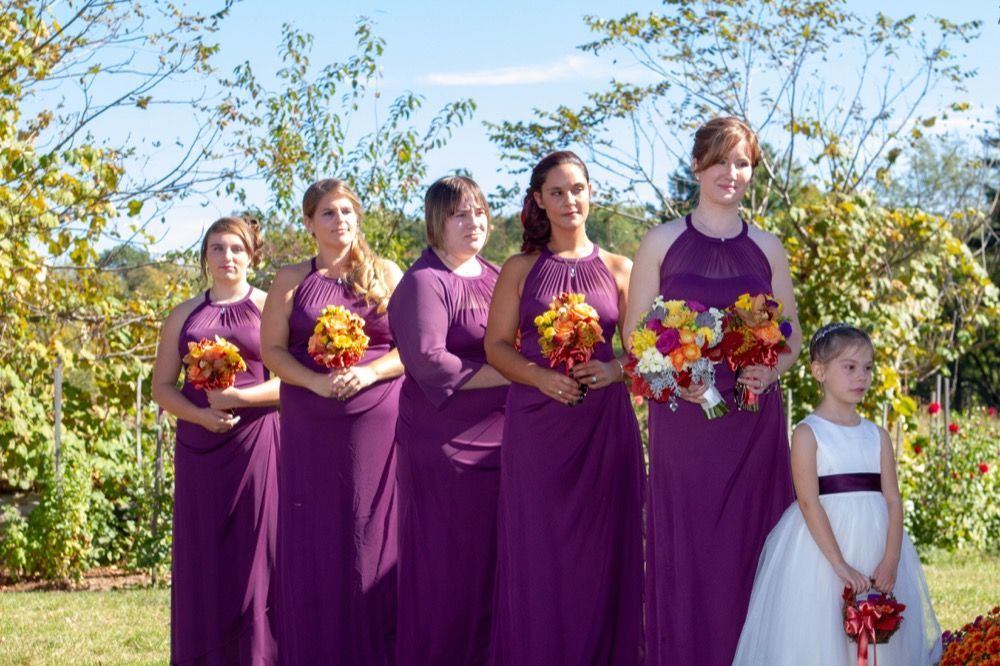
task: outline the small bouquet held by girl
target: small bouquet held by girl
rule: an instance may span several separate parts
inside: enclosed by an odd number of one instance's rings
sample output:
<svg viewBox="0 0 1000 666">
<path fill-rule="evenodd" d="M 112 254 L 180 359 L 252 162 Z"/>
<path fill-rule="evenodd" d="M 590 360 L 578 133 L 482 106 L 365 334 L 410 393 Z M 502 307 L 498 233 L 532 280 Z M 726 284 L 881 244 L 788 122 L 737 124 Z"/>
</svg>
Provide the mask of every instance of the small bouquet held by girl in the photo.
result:
<svg viewBox="0 0 1000 666">
<path fill-rule="evenodd" d="M 650 310 L 641 318 L 639 325 L 629 337 L 630 356 L 624 370 L 632 377 L 631 388 L 633 394 L 663 402 L 669 402 L 671 410 L 676 411 L 678 389 L 701 383 L 710 386 L 703 395 L 701 405 L 707 418 L 714 419 L 727 413 L 728 409 L 715 385 L 714 364 L 721 360 L 722 326 L 725 312 L 715 308 L 709 308 L 696 301 L 665 300 L 658 295 Z"/>
<path fill-rule="evenodd" d="M 550 368 L 563 363 L 567 376 L 574 366 L 589 361 L 597 345 L 605 340 L 601 328 L 597 311 L 586 302 L 584 294 L 568 292 L 563 292 L 551 300 L 548 310 L 533 319 L 539 334 L 539 343 L 542 355 L 549 360 Z M 588 385 L 580 383 L 581 396 L 579 402 L 586 396 Z"/>
<path fill-rule="evenodd" d="M 792 351 L 786 340 L 792 335 L 792 326 L 789 320 L 782 316 L 783 304 L 771 294 L 762 293 L 754 295 L 745 292 L 726 311 L 724 326 L 726 357 L 729 366 L 736 373 L 737 381 L 735 392 L 738 408 L 743 411 L 756 412 L 760 410 L 759 395 L 750 391 L 739 380 L 741 370 L 754 365 L 762 365 L 772 369 L 777 365 L 778 355 Z"/>
<path fill-rule="evenodd" d="M 213 390 L 230 388 L 234 385 L 236 372 L 246 372 L 247 366 L 237 347 L 223 337 L 215 336 L 213 341 L 203 337 L 199 342 L 188 342 L 188 353 L 181 359 L 186 368 L 186 378 L 197 390 Z"/>
<path fill-rule="evenodd" d="M 885 644 L 898 629 L 903 621 L 903 612 L 907 606 L 898 602 L 892 594 L 883 594 L 875 593 L 869 594 L 859 601 L 850 586 L 845 586 L 842 596 L 843 606 L 844 629 L 851 641 L 858 644 L 858 664 L 867 664 L 868 644 Z M 877 664 L 877 650 L 875 660 Z"/>
<path fill-rule="evenodd" d="M 363 318 L 339 305 L 332 305 L 324 308 L 316 322 L 313 335 L 308 340 L 307 351 L 316 363 L 328 368 L 348 368 L 354 365 L 361 359 L 368 347 L 369 338 L 364 332 L 365 322 Z"/>
</svg>

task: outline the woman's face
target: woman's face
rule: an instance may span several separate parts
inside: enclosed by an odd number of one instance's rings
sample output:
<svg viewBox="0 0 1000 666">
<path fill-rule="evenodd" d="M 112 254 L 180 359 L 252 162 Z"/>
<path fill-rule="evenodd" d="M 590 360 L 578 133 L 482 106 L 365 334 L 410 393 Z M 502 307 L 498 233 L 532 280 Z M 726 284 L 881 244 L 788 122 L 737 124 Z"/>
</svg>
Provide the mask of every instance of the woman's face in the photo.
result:
<svg viewBox="0 0 1000 666">
<path fill-rule="evenodd" d="M 464 196 L 453 214 L 445 220 L 442 242 L 442 250 L 448 255 L 458 260 L 463 261 L 470 259 L 481 251 L 487 239 L 488 231 L 488 218 L 486 209 L 473 199 Z"/>
<path fill-rule="evenodd" d="M 206 245 L 206 265 L 214 281 L 231 283 L 245 280 L 250 262 L 250 254 L 242 238 L 234 233 L 225 232 L 211 234 Z"/>
<path fill-rule="evenodd" d="M 323 196 L 318 203 L 314 214 L 310 217 L 305 217 L 305 225 L 320 245 L 329 245 L 339 248 L 348 247 L 354 242 L 358 231 L 358 217 L 351 200 L 340 193 L 332 192 Z"/>
<path fill-rule="evenodd" d="M 581 167 L 572 163 L 564 163 L 550 169 L 546 175 L 540 191 L 533 194 L 537 205 L 544 210 L 553 228 L 573 229 L 583 226 L 588 216 L 592 189 Z"/>
<path fill-rule="evenodd" d="M 695 164 L 696 172 L 700 182 L 700 199 L 711 203 L 734 206 L 739 205 L 749 185 L 753 170 L 748 147 L 746 141 L 740 141 L 723 157 L 713 164 L 702 165 Z"/>
</svg>

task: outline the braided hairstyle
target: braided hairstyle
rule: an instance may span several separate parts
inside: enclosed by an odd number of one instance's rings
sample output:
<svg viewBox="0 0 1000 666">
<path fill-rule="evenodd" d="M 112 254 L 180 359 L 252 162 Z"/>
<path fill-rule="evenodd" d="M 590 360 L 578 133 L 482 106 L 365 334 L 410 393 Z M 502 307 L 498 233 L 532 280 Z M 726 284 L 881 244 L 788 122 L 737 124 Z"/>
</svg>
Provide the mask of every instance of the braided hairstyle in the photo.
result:
<svg viewBox="0 0 1000 666">
<path fill-rule="evenodd" d="M 521 220 L 523 227 L 521 252 L 528 252 L 538 251 L 548 243 L 551 237 L 551 225 L 546 213 L 535 201 L 534 193 L 540 193 L 549 171 L 558 166 L 565 164 L 574 164 L 581 169 L 589 184 L 589 173 L 583 161 L 574 153 L 570 151 L 557 151 L 546 156 L 534 167 L 524 199 L 521 214 Z"/>
</svg>

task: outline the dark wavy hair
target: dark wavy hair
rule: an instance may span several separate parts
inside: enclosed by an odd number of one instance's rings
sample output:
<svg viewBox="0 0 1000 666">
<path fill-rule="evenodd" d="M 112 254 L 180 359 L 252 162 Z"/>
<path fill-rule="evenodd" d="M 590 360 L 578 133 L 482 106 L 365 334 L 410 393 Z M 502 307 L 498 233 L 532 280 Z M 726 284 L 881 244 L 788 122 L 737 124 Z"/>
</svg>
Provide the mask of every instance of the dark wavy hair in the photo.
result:
<svg viewBox="0 0 1000 666">
<path fill-rule="evenodd" d="M 521 220 L 523 227 L 521 252 L 531 252 L 539 250 L 547 244 L 551 237 L 551 225 L 546 213 L 537 204 L 534 197 L 535 192 L 540 193 L 549 171 L 558 166 L 565 164 L 573 164 L 581 168 L 586 179 L 589 184 L 589 173 L 585 164 L 576 154 L 570 151 L 557 151 L 546 156 L 534 166 L 524 199 L 521 214 Z"/>
</svg>

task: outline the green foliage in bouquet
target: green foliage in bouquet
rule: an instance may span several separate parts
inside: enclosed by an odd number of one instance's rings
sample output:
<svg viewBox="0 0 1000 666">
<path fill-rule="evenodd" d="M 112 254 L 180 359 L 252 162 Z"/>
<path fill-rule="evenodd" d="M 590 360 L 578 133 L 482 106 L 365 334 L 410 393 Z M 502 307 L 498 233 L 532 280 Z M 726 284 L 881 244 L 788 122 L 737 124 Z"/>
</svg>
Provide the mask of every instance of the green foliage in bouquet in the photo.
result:
<svg viewBox="0 0 1000 666">
<path fill-rule="evenodd" d="M 1000 422 L 997 417 L 980 408 L 963 415 L 953 413 L 951 422 L 947 448 L 942 427 L 933 429 L 931 436 L 922 435 L 907 440 L 898 454 L 898 474 L 904 505 L 904 518 L 907 531 L 921 551 L 933 546 L 950 550 L 963 549 L 1000 549 L 1000 505 L 996 502 L 1000 494 L 1000 454 L 996 440 Z"/>
</svg>

